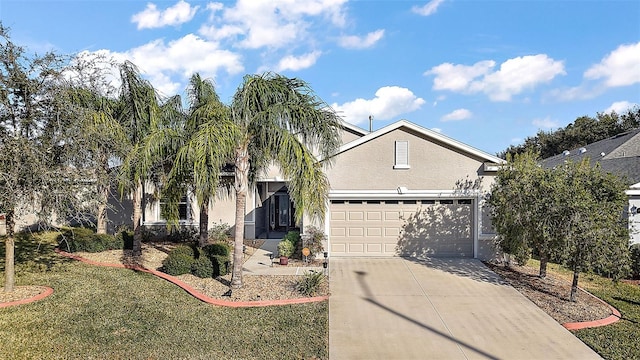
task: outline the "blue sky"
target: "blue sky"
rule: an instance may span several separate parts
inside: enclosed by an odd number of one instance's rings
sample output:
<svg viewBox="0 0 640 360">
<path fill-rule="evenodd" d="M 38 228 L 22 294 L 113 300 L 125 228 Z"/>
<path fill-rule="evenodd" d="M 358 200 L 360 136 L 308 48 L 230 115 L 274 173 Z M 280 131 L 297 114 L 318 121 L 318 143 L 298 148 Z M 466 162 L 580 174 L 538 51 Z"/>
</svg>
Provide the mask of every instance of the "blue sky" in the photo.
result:
<svg viewBox="0 0 640 360">
<path fill-rule="evenodd" d="M 188 77 L 195 72 L 213 79 L 223 101 L 228 102 L 245 74 L 272 71 L 307 81 L 321 98 L 336 109 L 349 122 L 368 129 L 368 115 L 374 115 L 374 130 L 401 119 L 406 119 L 493 154 L 536 133 L 565 126 L 577 117 L 615 110 L 621 112 L 640 102 L 640 1 L 481 1 L 437 0 L 430 1 L 256 0 L 215 2 L 178 0 L 161 1 L 113 0 L 0 0 L 0 21 L 11 29 L 12 40 L 39 54 L 51 50 L 61 53 L 99 53 L 133 61 L 159 90 L 166 95 L 183 94 Z"/>
</svg>

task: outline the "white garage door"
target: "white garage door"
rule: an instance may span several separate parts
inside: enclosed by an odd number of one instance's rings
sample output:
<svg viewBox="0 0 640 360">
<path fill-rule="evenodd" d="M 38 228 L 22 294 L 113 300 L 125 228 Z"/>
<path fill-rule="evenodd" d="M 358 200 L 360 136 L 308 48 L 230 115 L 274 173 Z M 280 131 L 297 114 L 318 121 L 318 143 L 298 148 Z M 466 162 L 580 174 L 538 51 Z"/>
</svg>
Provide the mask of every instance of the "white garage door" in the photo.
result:
<svg viewBox="0 0 640 360">
<path fill-rule="evenodd" d="M 332 256 L 392 256 L 396 255 L 418 257 L 434 256 L 445 257 L 473 257 L 472 210 L 472 200 L 410 200 L 350 201 L 332 200 L 330 207 L 330 251 Z"/>
</svg>

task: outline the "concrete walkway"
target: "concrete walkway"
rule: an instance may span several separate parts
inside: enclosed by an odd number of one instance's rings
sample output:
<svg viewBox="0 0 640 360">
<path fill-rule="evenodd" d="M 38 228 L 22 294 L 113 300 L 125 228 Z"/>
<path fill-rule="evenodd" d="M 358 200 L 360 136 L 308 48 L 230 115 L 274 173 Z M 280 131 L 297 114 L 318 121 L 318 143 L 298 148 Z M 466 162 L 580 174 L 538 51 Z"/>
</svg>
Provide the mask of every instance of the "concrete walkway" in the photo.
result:
<svg viewBox="0 0 640 360">
<path fill-rule="evenodd" d="M 284 266 L 280 266 L 277 248 L 278 242 L 282 239 L 266 239 L 263 245 L 248 259 L 247 259 L 243 265 L 243 269 L 246 275 L 303 275 L 310 270 L 319 271 L 324 269 L 320 267 L 306 267 Z M 270 254 L 274 254 L 273 264 L 271 264 Z"/>
<path fill-rule="evenodd" d="M 331 360 L 348 359 L 600 359 L 598 355 L 540 309 L 478 261 L 471 259 L 433 259 L 418 261 L 398 258 L 386 259 L 348 259 L 332 258 L 330 262 L 329 339 L 329 356 Z"/>
</svg>

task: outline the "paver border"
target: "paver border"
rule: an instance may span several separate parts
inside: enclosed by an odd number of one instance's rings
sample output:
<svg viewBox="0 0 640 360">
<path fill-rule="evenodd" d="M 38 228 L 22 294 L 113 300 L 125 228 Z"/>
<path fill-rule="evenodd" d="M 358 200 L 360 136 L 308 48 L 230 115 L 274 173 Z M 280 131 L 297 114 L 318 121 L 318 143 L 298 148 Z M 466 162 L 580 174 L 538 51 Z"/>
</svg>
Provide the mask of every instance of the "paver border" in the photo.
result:
<svg viewBox="0 0 640 360">
<path fill-rule="evenodd" d="M 309 297 L 292 299 L 274 300 L 248 301 L 229 301 L 212 298 L 206 295 L 201 293 L 189 285 L 177 278 L 168 274 L 155 270 L 148 269 L 141 266 L 137 266 L 120 264 L 104 263 L 95 261 L 57 249 L 55 249 L 56 253 L 66 257 L 92 265 L 99 266 L 130 269 L 136 271 L 149 273 L 168 281 L 180 287 L 188 293 L 199 300 L 213 305 L 237 308 L 244 307 L 255 307 L 278 306 L 296 304 L 300 304 L 325 301 L 329 299 L 329 296 Z"/>
<path fill-rule="evenodd" d="M 44 288 L 44 291 L 32 297 L 9 302 L 0 303 L 0 308 L 4 308 L 14 306 L 31 303 L 37 301 L 41 300 L 49 296 L 54 293 L 54 289 L 50 287 L 46 286 L 34 285 L 39 287 Z"/>
<path fill-rule="evenodd" d="M 616 322 L 620 320 L 622 316 L 620 312 L 614 307 L 605 301 L 601 299 L 587 291 L 581 288 L 579 289 L 607 306 L 612 311 L 612 315 L 602 319 L 592 321 L 565 323 L 561 325 L 569 330 L 578 330 L 588 328 L 598 327 L 608 325 Z"/>
</svg>

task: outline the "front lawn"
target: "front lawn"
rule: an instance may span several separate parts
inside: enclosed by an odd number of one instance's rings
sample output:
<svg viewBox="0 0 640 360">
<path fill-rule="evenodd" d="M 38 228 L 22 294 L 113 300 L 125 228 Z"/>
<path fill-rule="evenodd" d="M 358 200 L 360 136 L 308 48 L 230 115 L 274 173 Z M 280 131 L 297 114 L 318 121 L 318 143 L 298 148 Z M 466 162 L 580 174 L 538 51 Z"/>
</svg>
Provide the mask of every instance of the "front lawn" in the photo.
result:
<svg viewBox="0 0 640 360">
<path fill-rule="evenodd" d="M 620 282 L 616 284 L 610 280 L 596 275 L 580 274 L 579 286 L 590 292 L 618 309 L 622 316 L 621 320 L 613 324 L 601 327 L 579 330 L 574 334 L 606 359 L 640 359 L 640 286 Z M 561 275 L 571 282 L 572 272 L 556 264 L 549 264 L 548 270 Z M 531 266 L 538 266 L 537 262 L 531 262 Z"/>
<path fill-rule="evenodd" d="M 105 358 L 112 359 L 245 359 L 328 358 L 328 315 L 327 302 L 275 307 L 237 309 L 218 307 L 202 303 L 174 285 L 151 275 L 124 269 L 97 267 L 62 259 L 51 253 L 51 243 L 46 241 L 40 245 L 40 249 L 25 242 L 37 245 L 38 241 L 22 239 L 17 241 L 17 252 L 30 251 L 30 256 L 19 255 L 17 285 L 45 285 L 54 288 L 54 294 L 36 303 L 0 309 L 0 359 L 13 359 Z M 0 253 L 5 252 L 2 243 Z"/>
</svg>

